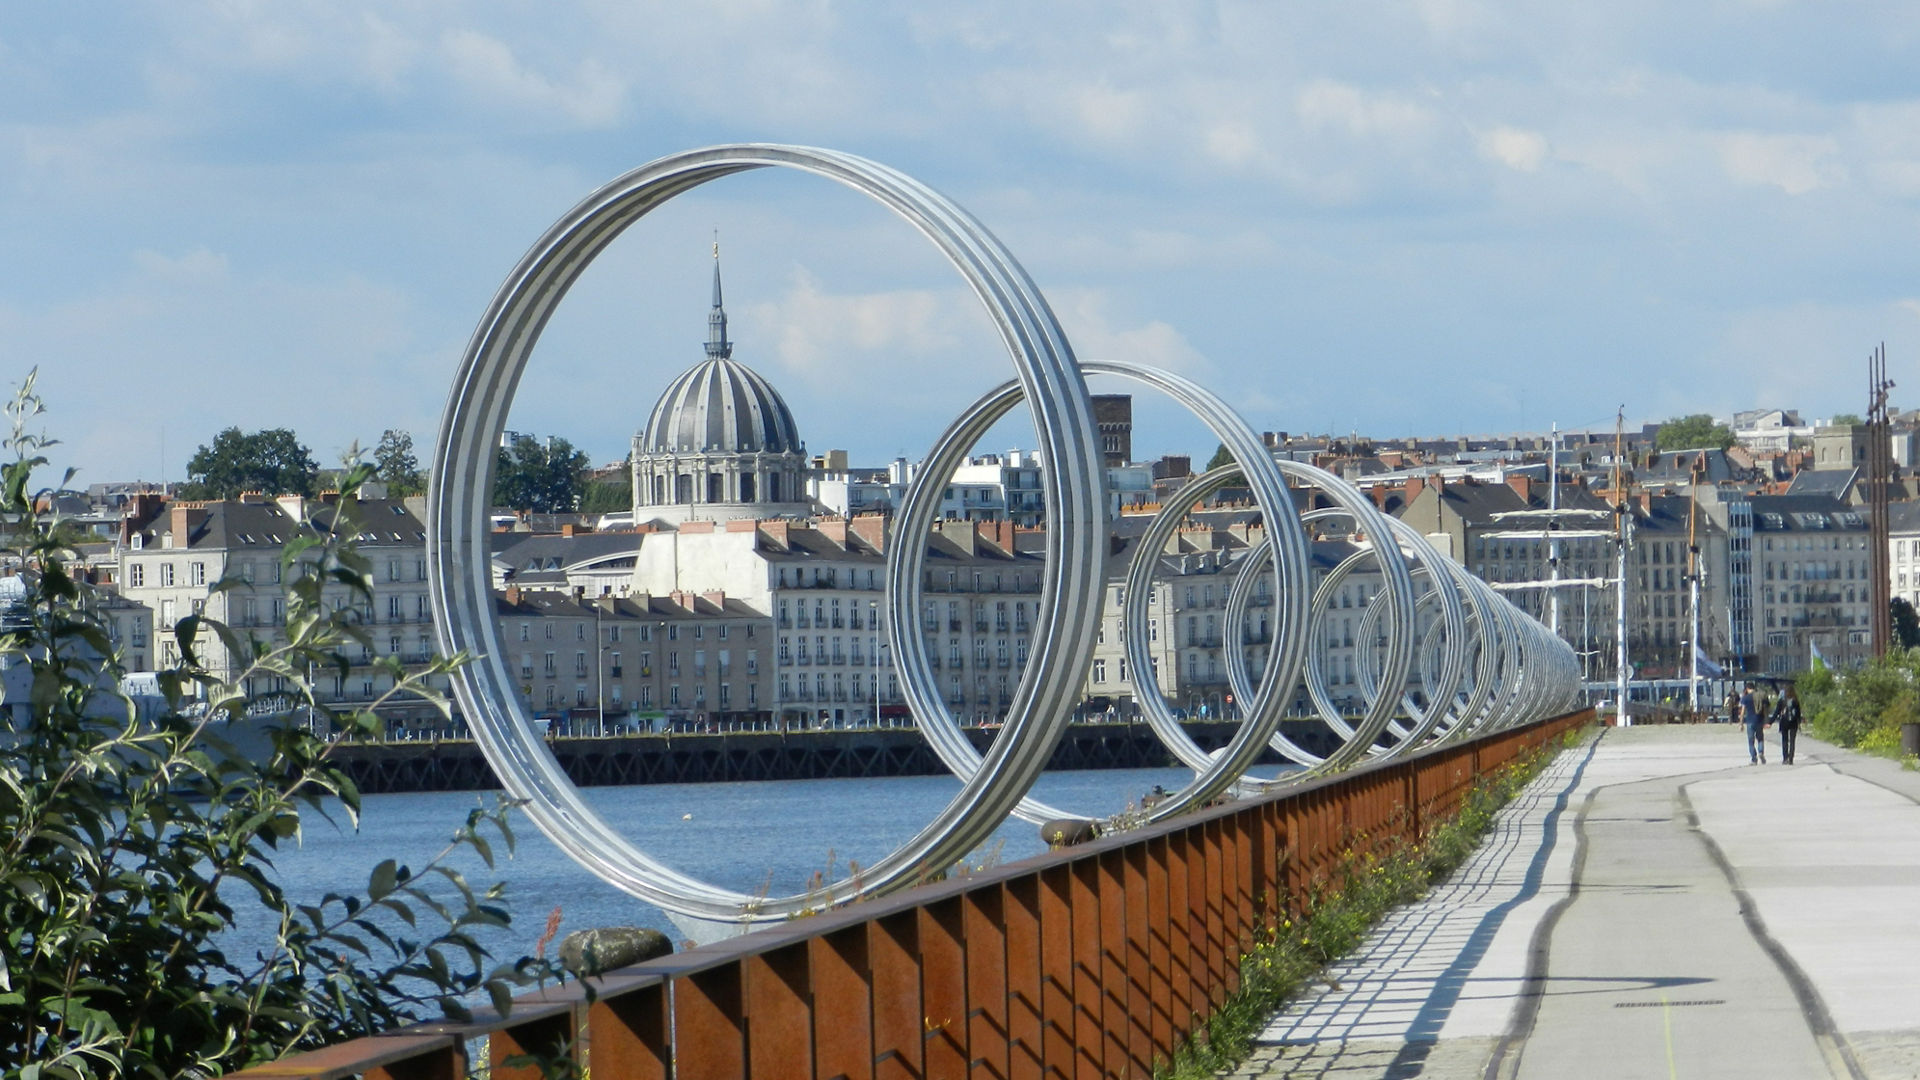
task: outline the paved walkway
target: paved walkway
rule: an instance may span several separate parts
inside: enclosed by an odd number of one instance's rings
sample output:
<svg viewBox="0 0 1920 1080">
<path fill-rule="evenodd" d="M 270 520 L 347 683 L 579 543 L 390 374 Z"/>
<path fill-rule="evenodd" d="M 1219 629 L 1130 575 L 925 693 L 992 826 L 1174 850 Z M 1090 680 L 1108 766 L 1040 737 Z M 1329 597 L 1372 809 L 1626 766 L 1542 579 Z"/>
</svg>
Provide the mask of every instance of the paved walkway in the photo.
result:
<svg viewBox="0 0 1920 1080">
<path fill-rule="evenodd" d="M 1490 839 L 1449 882 L 1384 922 L 1361 948 L 1302 1000 L 1272 1020 L 1252 1058 L 1231 1077 L 1433 1078 L 1739 1078 L 1743 1080 L 1920 1077 L 1920 773 L 1805 739 L 1792 766 L 1779 765 L 1776 735 L 1766 765 L 1748 765 L 1742 733 L 1726 724 L 1615 729 L 1559 759 L 1505 812 Z"/>
</svg>

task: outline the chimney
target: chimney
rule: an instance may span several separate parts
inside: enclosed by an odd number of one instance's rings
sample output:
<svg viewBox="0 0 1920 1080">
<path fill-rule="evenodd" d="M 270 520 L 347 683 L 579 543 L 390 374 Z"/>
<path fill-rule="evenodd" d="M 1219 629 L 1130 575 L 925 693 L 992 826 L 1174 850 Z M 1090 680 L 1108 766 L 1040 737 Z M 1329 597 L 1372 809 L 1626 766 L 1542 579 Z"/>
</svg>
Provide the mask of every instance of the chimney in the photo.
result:
<svg viewBox="0 0 1920 1080">
<path fill-rule="evenodd" d="M 1408 477 L 1405 483 L 1404 496 L 1406 504 L 1411 505 L 1414 501 L 1425 489 L 1426 483 L 1424 477 L 1415 475 Z"/>
<path fill-rule="evenodd" d="M 172 540 L 174 547 L 181 548 L 190 547 L 192 538 L 192 532 L 207 521 L 208 513 L 203 504 L 175 502 L 170 508 Z"/>
<path fill-rule="evenodd" d="M 854 518 L 850 523 L 851 532 L 863 540 L 878 552 L 884 552 L 885 544 L 886 518 L 879 514 L 866 514 Z"/>
<path fill-rule="evenodd" d="M 1008 520 L 997 520 L 989 522 L 978 522 L 976 531 L 979 538 L 984 539 L 1011 554 L 1014 549 L 1014 524 Z"/>
<path fill-rule="evenodd" d="M 692 535 L 699 534 L 710 534 L 715 532 L 714 522 L 710 520 L 690 521 L 679 524 L 678 531 L 684 534 Z"/>
<path fill-rule="evenodd" d="M 936 528 L 941 535 L 961 549 L 965 556 L 971 558 L 977 554 L 977 523 L 965 521 L 944 521 L 937 524 Z"/>
<path fill-rule="evenodd" d="M 1524 501 L 1530 502 L 1530 477 L 1523 474 L 1509 474 L 1506 478 L 1508 486 Z"/>
<path fill-rule="evenodd" d="M 575 524 L 563 524 L 561 528 L 561 536 L 565 538 L 572 538 L 575 534 Z"/>
<path fill-rule="evenodd" d="M 517 607 L 521 604 L 522 592 L 519 586 L 515 585 L 509 585 L 505 591 L 505 599 L 508 606 Z"/>
<path fill-rule="evenodd" d="M 758 523 L 758 533 L 774 550 L 784 552 L 789 550 L 789 523 L 784 520 L 765 520 Z"/>
<path fill-rule="evenodd" d="M 831 540 L 844 550 L 847 546 L 848 524 L 845 519 L 839 518 L 820 519 L 814 523 L 814 527 L 817 532 Z"/>
<path fill-rule="evenodd" d="M 726 600 L 726 594 L 724 590 L 711 590 L 702 593 L 701 596 L 717 608 L 724 608 Z"/>
<path fill-rule="evenodd" d="M 738 518 L 729 520 L 725 524 L 725 531 L 729 533 L 754 532 L 759 524 L 752 518 Z"/>
</svg>

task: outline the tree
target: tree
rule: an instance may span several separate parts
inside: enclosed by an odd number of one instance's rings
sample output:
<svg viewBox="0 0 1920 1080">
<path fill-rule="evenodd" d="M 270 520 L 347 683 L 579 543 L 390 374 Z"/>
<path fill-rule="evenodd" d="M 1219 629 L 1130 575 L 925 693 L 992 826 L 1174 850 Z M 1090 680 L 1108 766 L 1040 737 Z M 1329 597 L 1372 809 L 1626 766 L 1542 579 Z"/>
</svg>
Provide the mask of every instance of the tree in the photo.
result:
<svg viewBox="0 0 1920 1080">
<path fill-rule="evenodd" d="M 424 492 L 424 478 L 413 451 L 413 441 L 410 433 L 389 428 L 382 435 L 374 455 L 374 476 L 387 485 L 390 498 L 399 498 Z"/>
<path fill-rule="evenodd" d="M 1235 460 L 1231 452 L 1221 443 L 1206 464 L 1206 472 L 1223 466 L 1233 464 Z"/>
<path fill-rule="evenodd" d="M 631 479 L 593 480 L 587 484 L 580 502 L 580 512 L 602 514 L 623 512 L 633 509 Z"/>
<path fill-rule="evenodd" d="M 1861 426 L 1865 423 L 1859 415 L 1850 413 L 1838 413 L 1831 418 L 1830 426 L 1843 427 Z"/>
<path fill-rule="evenodd" d="M 1920 648 L 1920 615 L 1905 597 L 1895 596 L 1890 599 L 1890 615 L 1895 644 L 1904 649 L 1913 649 Z"/>
<path fill-rule="evenodd" d="M 554 438 L 545 444 L 528 436 L 516 440 L 511 448 L 500 450 L 497 457 L 493 500 L 495 505 L 512 509 L 544 513 L 572 512 L 578 508 L 590 462 L 585 453 L 575 450 L 565 438 Z"/>
<path fill-rule="evenodd" d="M 237 426 L 220 431 L 211 444 L 199 447 L 186 466 L 190 482 L 181 493 L 193 499 L 228 499 L 252 490 L 272 495 L 289 494 L 308 496 L 314 494 L 319 468 L 308 450 L 289 429 L 277 428 L 243 434 Z"/>
<path fill-rule="evenodd" d="M 1656 435 L 1656 447 L 1662 451 L 1701 449 L 1725 450 L 1736 442 L 1732 431 L 1725 425 L 1716 424 L 1709 414 L 1692 414 L 1687 416 L 1672 418 L 1660 425 Z"/>
<path fill-rule="evenodd" d="M 182 660 L 160 674 L 161 714 L 147 721 L 120 686 L 125 673 L 101 613 L 106 598 L 74 570 L 80 560 L 36 505 L 30 479 L 48 442 L 26 428 L 40 408 L 31 375 L 10 407 L 12 460 L 0 467 L 0 516 L 13 524 L 4 554 L 20 585 L 10 617 L 0 623 L 0 655 L 29 676 L 31 697 L 0 715 L 0 1075 L 83 1078 L 209 1076 L 423 1018 L 426 1008 L 464 1019 L 463 996 L 482 991 L 499 1007 L 515 987 L 557 971 L 533 958 L 490 969 L 479 933 L 508 922 L 499 886 L 470 887 L 446 856 L 464 850 L 491 864 L 490 838 L 507 841 L 505 807 L 473 810 L 442 854 L 413 869 L 388 860 L 374 868 L 363 893 L 348 885 L 308 904 L 287 896 L 275 878 L 273 853 L 301 836 L 303 809 L 357 819 L 360 796 L 330 757 L 334 747 L 303 724 L 269 725 L 271 749 L 258 757 L 241 753 L 220 737 L 229 722 L 276 707 L 356 737 L 379 735 L 379 701 L 338 712 L 315 693 L 310 672 L 342 670 L 370 639 L 351 605 L 329 603 L 336 594 L 371 600 L 368 560 L 355 550 L 352 492 L 371 474 L 367 465 L 349 472 L 333 521 L 299 521 L 283 550 L 285 627 L 270 640 L 191 614 L 170 631 Z M 374 662 L 399 694 L 419 694 L 446 712 L 445 698 L 432 688 L 464 660 L 434 658 L 416 672 L 384 655 Z M 245 667 L 227 679 L 199 664 L 196 643 L 216 635 Z M 230 930 L 240 924 L 274 927 L 266 946 L 245 957 L 230 945 Z M 285 686 L 277 698 L 251 695 L 254 684 Z"/>
</svg>

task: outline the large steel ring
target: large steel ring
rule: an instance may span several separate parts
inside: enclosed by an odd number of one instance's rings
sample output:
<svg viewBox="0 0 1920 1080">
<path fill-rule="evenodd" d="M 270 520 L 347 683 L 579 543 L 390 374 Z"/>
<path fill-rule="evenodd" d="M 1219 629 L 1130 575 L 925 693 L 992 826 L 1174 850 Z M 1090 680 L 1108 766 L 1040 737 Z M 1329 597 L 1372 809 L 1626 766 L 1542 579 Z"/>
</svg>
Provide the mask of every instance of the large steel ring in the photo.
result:
<svg viewBox="0 0 1920 1080">
<path fill-rule="evenodd" d="M 1103 473 L 1091 402 L 1070 347 L 1042 294 L 1008 251 L 964 210 L 920 183 L 878 163 L 826 149 L 742 143 L 674 154 L 631 171 L 591 194 L 560 219 L 524 256 L 491 302 L 467 346 L 445 408 L 429 480 L 428 545 L 429 584 L 441 649 L 474 657 L 454 680 L 455 697 L 507 793 L 526 802 L 530 817 L 571 857 L 632 895 L 674 912 L 715 920 L 769 920 L 906 884 L 963 856 L 997 828 L 1038 775 L 1070 714 L 1095 642 L 1106 538 Z M 811 894 L 763 898 L 709 885 L 650 858 L 592 810 L 562 771 L 519 701 L 493 617 L 487 521 L 496 449 L 520 377 L 549 316 L 590 262 L 631 224 L 671 198 L 727 174 L 765 167 L 785 167 L 825 177 L 873 198 L 909 222 L 939 248 L 985 305 L 1011 358 L 1048 467 L 1041 480 L 1048 519 L 1047 561 L 1035 638 L 1047 642 L 1016 694 L 1001 737 L 953 801 L 908 842 L 863 871 L 861 881 L 841 880 Z"/>
<path fill-rule="evenodd" d="M 929 744 L 950 770 L 965 780 L 979 773 L 981 760 L 943 701 L 919 625 L 923 602 L 924 544 L 896 542 L 889 547 L 889 627 L 905 698 Z M 1296 556 L 1278 569 L 1280 590 L 1302 610 L 1306 589 L 1304 536 L 1281 475 L 1255 433 L 1219 398 L 1179 376 L 1141 365 L 1088 360 L 1080 365 L 1085 373 L 1124 377 L 1160 389 L 1197 414 L 1227 445 L 1256 463 L 1254 485 L 1274 526 L 1292 537 Z M 976 441 L 1024 397 L 1020 387 L 1010 383 L 994 389 L 969 406 L 937 439 L 905 492 L 893 525 L 895 537 L 923 536 L 932 528 L 944 486 Z M 1144 697 L 1146 684 L 1134 681 L 1144 708 L 1162 742 L 1197 772 L 1196 779 L 1146 811 L 1151 820 L 1174 815 L 1226 791 L 1259 755 L 1267 734 L 1277 724 L 1278 708 L 1263 711 L 1256 702 L 1251 715 L 1224 752 L 1210 757 L 1196 748 L 1166 712 L 1162 698 L 1158 715 Z M 1180 520 L 1171 503 L 1157 518 L 1138 547 L 1142 552 L 1161 546 Z M 1047 805 L 1029 795 L 1014 812 L 1034 822 L 1084 815 Z M 1300 612 L 1283 609 L 1283 641 L 1299 641 Z M 1129 657 L 1136 673 L 1154 671 L 1150 660 L 1143 667 L 1129 646 Z M 1147 637 L 1143 629 L 1125 631 L 1137 642 Z M 1122 595 L 1146 595 L 1123 585 Z M 1264 475 L 1257 475 L 1261 461 L 1269 463 Z M 1051 647 L 1036 635 L 1040 650 Z M 1034 676 L 1030 667 L 1021 684 Z"/>
</svg>

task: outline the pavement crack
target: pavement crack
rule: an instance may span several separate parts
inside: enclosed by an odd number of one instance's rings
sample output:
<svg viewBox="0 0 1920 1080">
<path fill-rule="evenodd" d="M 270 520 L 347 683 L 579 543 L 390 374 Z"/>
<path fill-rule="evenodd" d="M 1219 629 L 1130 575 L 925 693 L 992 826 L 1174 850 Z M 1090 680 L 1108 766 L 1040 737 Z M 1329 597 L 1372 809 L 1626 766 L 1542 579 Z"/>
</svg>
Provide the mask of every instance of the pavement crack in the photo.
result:
<svg viewBox="0 0 1920 1080">
<path fill-rule="evenodd" d="M 1845 1036 L 1837 1030 L 1826 1004 L 1809 978 L 1778 940 L 1770 934 L 1752 896 L 1746 889 L 1740 874 L 1711 835 L 1701 827 L 1688 791 L 1692 783 L 1681 783 L 1675 791 L 1692 831 L 1704 847 L 1712 863 L 1721 871 L 1736 901 L 1741 918 L 1751 936 L 1779 970 L 1793 993 L 1812 1034 L 1834 1076 L 1857 1080 L 1869 1080 Z"/>
</svg>

